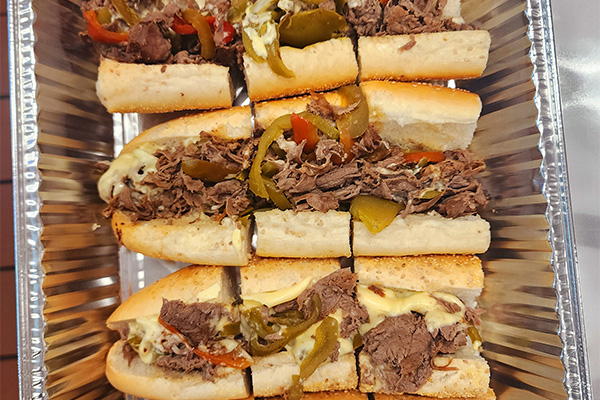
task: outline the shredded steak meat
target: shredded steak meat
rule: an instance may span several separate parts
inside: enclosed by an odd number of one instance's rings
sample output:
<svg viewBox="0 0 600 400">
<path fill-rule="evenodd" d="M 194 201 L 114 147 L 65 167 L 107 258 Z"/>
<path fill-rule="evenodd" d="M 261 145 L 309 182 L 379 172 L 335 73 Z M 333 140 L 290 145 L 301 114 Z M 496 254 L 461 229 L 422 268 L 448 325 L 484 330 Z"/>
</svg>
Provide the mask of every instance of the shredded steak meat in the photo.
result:
<svg viewBox="0 0 600 400">
<path fill-rule="evenodd" d="M 385 5 L 383 13 L 383 25 L 381 31 L 391 35 L 400 34 L 412 34 L 434 32 L 469 30 L 474 30 L 473 26 L 466 24 L 460 24 L 456 23 L 450 18 L 443 17 L 443 10 L 446 4 L 446 0 L 391 0 Z"/>
<path fill-rule="evenodd" d="M 192 371 L 199 372 L 203 378 L 209 381 L 214 382 L 216 379 L 217 370 L 218 366 L 196 355 L 192 351 L 184 355 L 169 355 L 158 358 L 156 362 L 156 366 L 169 370 L 173 370 L 183 372 L 190 372 Z"/>
<path fill-rule="evenodd" d="M 466 335 L 463 328 L 456 324 L 444 327 L 433 333 L 429 333 L 422 314 L 410 313 L 387 318 L 363 336 L 364 352 L 370 356 L 374 369 L 373 373 L 382 383 L 384 392 L 393 393 L 407 393 L 414 392 L 423 386 L 432 373 L 431 361 L 438 353 L 453 353 L 461 346 L 466 345 Z"/>
<path fill-rule="evenodd" d="M 380 28 L 382 15 L 382 3 L 378 0 L 365 0 L 363 4 L 357 7 L 349 7 L 344 9 L 344 16 L 358 36 L 375 36 L 378 32 Z"/>
<path fill-rule="evenodd" d="M 186 304 L 179 300 L 171 301 L 164 299 L 160 314 L 160 318 L 166 323 L 174 327 L 185 336 L 191 346 L 195 347 L 199 344 L 208 345 L 212 343 L 217 333 L 214 323 L 224 317 L 234 320 L 227 309 L 221 305 L 216 303 L 205 303 L 207 302 Z"/>
</svg>

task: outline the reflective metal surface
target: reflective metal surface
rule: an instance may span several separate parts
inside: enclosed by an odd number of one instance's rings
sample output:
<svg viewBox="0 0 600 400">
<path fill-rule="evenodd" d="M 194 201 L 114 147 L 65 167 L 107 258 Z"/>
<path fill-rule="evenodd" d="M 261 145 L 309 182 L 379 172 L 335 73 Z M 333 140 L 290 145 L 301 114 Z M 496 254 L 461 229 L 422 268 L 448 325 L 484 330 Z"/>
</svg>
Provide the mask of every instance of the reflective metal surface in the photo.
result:
<svg viewBox="0 0 600 400">
<path fill-rule="evenodd" d="M 112 158 L 113 153 L 140 131 L 141 127 L 157 122 L 135 114 L 110 117 L 97 102 L 94 90 L 96 60 L 84 48 L 77 33 L 84 28 L 76 0 L 12 0 L 9 7 L 11 14 L 12 82 L 15 203 L 19 285 L 20 373 L 22 398 L 114 398 L 122 396 L 110 387 L 103 375 L 105 354 L 115 337 L 104 327 L 104 320 L 120 301 L 119 288 L 124 297 L 180 266 L 176 264 L 148 259 L 122 249 L 119 253 L 108 223 L 98 214 L 103 206 L 95 191 L 95 162 Z M 481 179 L 491 198 L 489 211 L 484 215 L 493 225 L 493 246 L 484 257 L 487 279 L 480 305 L 488 310 L 484 318 L 485 354 L 492 369 L 492 384 L 500 399 L 591 399 L 577 275 L 572 238 L 571 218 L 550 15 L 546 0 L 517 1 L 465 0 L 463 6 L 465 19 L 491 31 L 492 39 L 489 67 L 480 79 L 456 84 L 478 93 L 485 104 L 472 149 L 487 159 L 488 170 Z"/>
</svg>

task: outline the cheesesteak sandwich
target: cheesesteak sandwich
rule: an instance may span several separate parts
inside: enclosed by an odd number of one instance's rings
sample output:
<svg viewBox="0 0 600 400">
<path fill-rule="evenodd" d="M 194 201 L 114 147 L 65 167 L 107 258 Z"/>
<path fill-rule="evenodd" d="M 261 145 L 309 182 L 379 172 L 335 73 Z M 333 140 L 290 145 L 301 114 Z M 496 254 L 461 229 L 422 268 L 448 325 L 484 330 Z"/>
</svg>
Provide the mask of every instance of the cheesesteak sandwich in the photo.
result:
<svg viewBox="0 0 600 400">
<path fill-rule="evenodd" d="M 241 268 L 241 297 L 243 301 L 241 306 L 242 330 L 249 344 L 249 351 L 255 360 L 251 368 L 254 395 L 258 397 L 287 394 L 291 398 L 298 399 L 303 391 L 308 392 L 355 389 L 358 382 L 354 352 L 359 326 L 369 318 L 364 307 L 359 305 L 354 296 L 356 277 L 348 268 L 341 269 L 337 259 L 309 259 L 301 260 L 279 259 L 255 259 L 247 266 Z"/>
<path fill-rule="evenodd" d="M 184 117 L 158 125 L 144 132 L 128 143 L 99 180 L 98 187 L 100 195 L 109 205 L 104 211 L 105 217 L 111 217 L 113 229 L 120 243 L 132 250 L 153 257 L 193 263 L 228 265 L 242 265 L 247 263 L 250 252 L 249 224 L 244 216 L 252 201 L 252 196 L 244 179 L 250 166 L 255 149 L 254 141 L 251 137 L 251 112 L 249 107 L 237 107 L 229 109 Z"/>
<path fill-rule="evenodd" d="M 478 208 L 485 206 L 487 200 L 475 175 L 483 171 L 486 164 L 465 149 L 470 143 L 481 107 L 478 96 L 464 91 L 419 84 L 380 82 L 365 82 L 360 87 L 348 86 L 324 95 L 260 103 L 255 106 L 257 130 L 263 131 L 249 177 L 250 189 L 259 197 L 270 199 L 275 209 L 255 213 L 257 232 L 257 254 L 261 256 L 286 257 L 318 257 L 347 256 L 351 253 L 349 240 L 351 215 L 353 220 L 353 255 L 404 255 L 484 252 L 490 244 L 489 224 L 476 215 Z"/>
<path fill-rule="evenodd" d="M 82 11 L 87 22 L 87 30 L 83 35 L 102 57 L 97 84 L 98 96 L 109 112 L 132 112 L 153 113 L 192 109 L 208 109 L 232 106 L 233 90 L 229 73 L 230 67 L 236 67 L 240 61 L 241 38 L 232 24 L 226 19 L 231 6 L 228 0 L 164 1 L 103 0 L 87 0 L 82 3 Z"/>
<path fill-rule="evenodd" d="M 411 80 L 437 80 L 473 78 L 481 75 L 487 64 L 490 42 L 489 32 L 482 30 L 475 30 L 473 26 L 465 24 L 461 14 L 461 0 L 349 0 L 344 15 L 358 37 L 358 54 L 361 81 L 377 79 Z"/>
<path fill-rule="evenodd" d="M 107 322 L 108 327 L 119 331 L 121 338 L 110 350 L 107 359 L 106 375 L 113 386 L 119 390 L 140 397 L 165 400 L 170 399 L 234 399 L 249 397 L 249 383 L 244 371 L 252 362 L 239 335 L 239 317 L 233 305 L 233 287 L 224 267 L 192 266 L 180 270 L 145 288 L 128 298 L 111 316 Z"/>
<path fill-rule="evenodd" d="M 483 274 L 480 260 L 473 256 L 418 256 L 420 257 L 376 258 L 355 257 L 354 267 L 358 276 L 357 295 L 358 301 L 368 310 L 369 322 L 360 326 L 363 347 L 359 354 L 360 383 L 358 388 L 364 392 L 396 394 L 410 393 L 434 397 L 473 397 L 486 395 L 489 385 L 489 368 L 486 362 L 478 353 L 481 342 L 477 327 L 480 323 L 475 301 L 483 286 Z"/>
</svg>

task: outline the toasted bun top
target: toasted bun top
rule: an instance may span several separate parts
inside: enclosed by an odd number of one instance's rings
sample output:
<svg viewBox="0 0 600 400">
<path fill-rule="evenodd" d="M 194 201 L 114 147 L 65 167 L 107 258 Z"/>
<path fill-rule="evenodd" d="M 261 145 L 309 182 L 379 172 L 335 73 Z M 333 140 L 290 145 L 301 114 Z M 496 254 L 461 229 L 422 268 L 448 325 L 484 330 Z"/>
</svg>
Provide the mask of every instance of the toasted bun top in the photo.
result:
<svg viewBox="0 0 600 400">
<path fill-rule="evenodd" d="M 401 126 L 411 123 L 446 124 L 447 123 L 475 123 L 479 117 L 482 105 L 478 95 L 461 89 L 455 89 L 423 83 L 375 81 L 360 83 L 369 105 L 370 115 L 370 123 L 380 118 L 395 119 Z"/>
<path fill-rule="evenodd" d="M 185 302 L 195 302 L 198 293 L 217 283 L 221 285 L 220 299 L 224 299 L 228 293 L 224 267 L 217 266 L 190 266 L 179 270 L 136 292 L 120 305 L 107 320 L 107 325 L 112 328 L 114 324 L 139 317 L 159 314 L 164 299 L 173 300 L 181 300 Z"/>
<path fill-rule="evenodd" d="M 155 126 L 143 132 L 126 145 L 121 153 L 130 152 L 144 144 L 146 148 L 149 144 L 154 145 L 155 148 L 159 148 L 161 144 L 173 140 L 183 140 L 197 137 L 201 131 L 222 139 L 235 140 L 250 138 L 252 133 L 251 110 L 249 106 L 242 106 L 232 108 L 208 112 L 185 116 Z"/>
<path fill-rule="evenodd" d="M 240 268 L 241 280 L 241 294 L 243 295 L 266 292 L 290 287 L 300 282 L 308 277 L 319 279 L 341 268 L 336 258 L 322 259 L 296 259 L 274 258 L 257 258 L 250 261 L 249 265 Z"/>
<path fill-rule="evenodd" d="M 425 256 L 385 257 L 356 257 L 354 261 L 355 270 L 358 275 L 359 283 L 368 285 L 373 284 L 393 288 L 432 292 L 437 291 L 450 293 L 458 296 L 467 303 L 471 303 L 480 293 L 483 287 L 484 276 L 480 259 L 476 256 L 454 255 L 429 255 Z"/>
</svg>

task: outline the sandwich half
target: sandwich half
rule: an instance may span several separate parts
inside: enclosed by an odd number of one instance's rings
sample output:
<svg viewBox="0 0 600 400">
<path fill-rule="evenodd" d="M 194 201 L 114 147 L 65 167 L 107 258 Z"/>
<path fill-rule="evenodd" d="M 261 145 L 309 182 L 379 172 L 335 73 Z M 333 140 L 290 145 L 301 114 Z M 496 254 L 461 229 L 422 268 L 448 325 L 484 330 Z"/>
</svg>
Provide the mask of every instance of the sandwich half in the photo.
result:
<svg viewBox="0 0 600 400">
<path fill-rule="evenodd" d="M 362 349 L 358 355 L 360 374 L 359 391 L 392 394 L 415 394 L 434 397 L 473 397 L 486 395 L 489 387 L 489 368 L 486 362 L 479 354 L 481 342 L 477 327 L 480 323 L 476 306 L 476 299 L 483 287 L 483 274 L 480 260 L 474 256 L 418 256 L 420 257 L 355 258 L 355 270 L 358 276 L 357 295 L 358 301 L 368 310 L 369 322 L 360 326 Z"/>
<path fill-rule="evenodd" d="M 250 251 L 249 223 L 243 217 L 251 203 L 252 196 L 243 177 L 250 165 L 255 149 L 254 141 L 251 137 L 251 112 L 249 107 L 234 108 L 184 117 L 158 125 L 144 132 L 128 143 L 99 180 L 98 187 L 101 198 L 108 203 L 104 216 L 112 218 L 113 229 L 120 243 L 132 250 L 153 257 L 191 263 L 229 265 L 242 265 L 248 262 Z"/>
<path fill-rule="evenodd" d="M 465 149 L 471 142 L 481 107 L 478 96 L 469 92 L 424 84 L 372 81 L 356 86 L 347 86 L 329 93 L 256 104 L 255 126 L 261 138 L 249 177 L 250 189 L 259 197 L 269 199 L 272 209 L 255 213 L 257 232 L 257 255 L 272 257 L 315 257 L 348 256 L 351 250 L 347 239 L 352 235 L 353 255 L 405 255 L 486 252 L 490 241 L 489 224 L 477 215 L 478 210 L 486 205 L 487 199 L 475 176 L 486 168 L 484 162 Z M 351 234 L 349 222 L 352 217 L 353 229 Z"/>
<path fill-rule="evenodd" d="M 241 268 L 241 297 L 243 301 L 241 306 L 242 330 L 249 344 L 249 351 L 255 360 L 251 368 L 254 396 L 265 397 L 286 394 L 292 397 L 303 392 L 311 392 L 354 389 L 358 382 L 354 352 L 354 345 L 359 325 L 367 319 L 366 310 L 356 302 L 354 295 L 356 276 L 347 268 L 341 269 L 337 259 L 254 259 L 249 265 Z"/>
<path fill-rule="evenodd" d="M 249 383 L 244 369 L 251 365 L 251 358 L 245 350 L 239 335 L 239 317 L 233 305 L 233 289 L 225 268 L 212 266 L 191 266 L 178 271 L 141 290 L 130 297 L 111 315 L 107 322 L 108 327 L 119 332 L 122 338 L 110 349 L 107 359 L 106 374 L 111 384 L 120 391 L 139 397 L 163 400 L 236 399 L 250 396 Z"/>
</svg>

